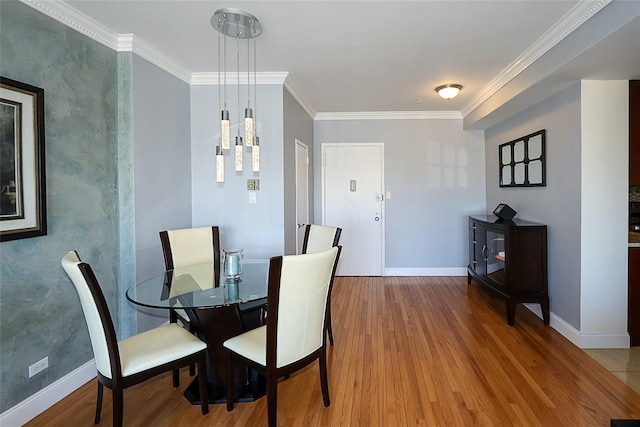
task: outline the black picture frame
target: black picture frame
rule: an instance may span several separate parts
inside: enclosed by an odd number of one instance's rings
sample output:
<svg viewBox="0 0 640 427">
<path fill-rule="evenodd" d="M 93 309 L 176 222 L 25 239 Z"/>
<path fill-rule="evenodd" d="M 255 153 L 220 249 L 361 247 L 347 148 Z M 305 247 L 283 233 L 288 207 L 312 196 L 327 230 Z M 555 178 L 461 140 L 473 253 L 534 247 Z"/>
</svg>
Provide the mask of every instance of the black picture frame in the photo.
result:
<svg viewBox="0 0 640 427">
<path fill-rule="evenodd" d="M 498 145 L 499 163 L 499 187 L 537 187 L 546 186 L 546 129 L 541 130 L 511 141 Z"/>
<path fill-rule="evenodd" d="M 47 235 L 46 206 L 45 142 L 44 103 L 44 89 L 4 77 L 0 78 L 0 242 Z"/>
</svg>

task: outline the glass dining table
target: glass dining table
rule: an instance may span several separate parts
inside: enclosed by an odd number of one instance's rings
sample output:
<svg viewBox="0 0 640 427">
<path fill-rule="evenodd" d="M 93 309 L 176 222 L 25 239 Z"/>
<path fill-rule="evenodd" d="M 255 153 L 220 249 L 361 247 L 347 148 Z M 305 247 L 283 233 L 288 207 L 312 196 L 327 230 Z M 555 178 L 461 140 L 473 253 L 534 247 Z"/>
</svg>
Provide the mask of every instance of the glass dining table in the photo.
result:
<svg viewBox="0 0 640 427">
<path fill-rule="evenodd" d="M 228 356 L 222 344 L 226 339 L 263 325 L 268 285 L 269 259 L 242 260 L 242 273 L 235 279 L 222 277 L 214 272 L 213 263 L 196 264 L 167 271 L 137 283 L 126 291 L 126 298 L 134 304 L 158 309 L 183 309 L 188 315 L 192 330 L 208 345 L 207 376 L 210 403 L 225 403 L 227 394 L 227 370 Z M 248 369 L 236 369 L 238 389 L 234 392 L 239 401 L 251 401 L 265 395 L 265 378 Z M 196 378 L 184 392 L 185 397 L 194 405 L 199 405 L 199 396 Z"/>
</svg>

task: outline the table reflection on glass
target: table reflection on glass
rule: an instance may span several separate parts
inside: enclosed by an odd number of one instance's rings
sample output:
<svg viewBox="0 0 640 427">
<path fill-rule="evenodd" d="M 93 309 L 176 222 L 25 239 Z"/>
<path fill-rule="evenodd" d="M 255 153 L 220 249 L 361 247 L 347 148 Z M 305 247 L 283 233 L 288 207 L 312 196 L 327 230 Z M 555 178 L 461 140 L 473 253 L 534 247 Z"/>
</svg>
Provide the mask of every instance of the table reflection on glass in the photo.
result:
<svg viewBox="0 0 640 427">
<path fill-rule="evenodd" d="M 216 282 L 213 263 L 197 264 L 168 271 L 140 282 L 126 291 L 127 299 L 137 305 L 154 308 L 167 309 L 182 309 L 187 313 L 193 330 L 208 346 L 207 375 L 210 403 L 226 403 L 227 365 L 227 355 L 222 343 L 227 339 L 262 325 L 262 309 L 266 303 L 269 260 L 264 260 L 243 260 L 243 269 L 239 280 L 228 280 L 222 275 L 220 282 Z M 237 369 L 238 375 L 235 384 L 239 385 L 236 391 L 240 401 L 251 401 L 265 394 L 265 379 L 247 370 Z M 196 378 L 185 392 L 185 397 L 195 405 L 200 404 Z"/>
</svg>

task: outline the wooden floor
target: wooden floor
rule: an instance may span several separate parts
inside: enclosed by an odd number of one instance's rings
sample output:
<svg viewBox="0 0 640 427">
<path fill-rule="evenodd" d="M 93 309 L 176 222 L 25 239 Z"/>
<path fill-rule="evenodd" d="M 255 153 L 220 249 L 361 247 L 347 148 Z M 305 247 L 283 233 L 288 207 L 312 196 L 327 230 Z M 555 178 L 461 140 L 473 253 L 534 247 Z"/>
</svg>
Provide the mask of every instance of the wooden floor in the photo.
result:
<svg viewBox="0 0 640 427">
<path fill-rule="evenodd" d="M 281 426 L 610 426 L 610 419 L 640 419 L 640 395 L 589 356 L 524 308 L 519 305 L 514 328 L 506 324 L 504 303 L 474 283 L 466 286 L 466 278 L 402 277 L 371 278 L 339 277 L 334 284 L 333 311 L 335 343 L 328 355 L 331 407 L 325 408 L 322 403 L 317 363 L 279 383 L 278 419 Z M 211 405 L 209 415 L 201 416 L 199 407 L 189 405 L 178 390 L 172 388 L 170 375 L 164 375 L 125 391 L 125 425 L 134 426 L 266 425 L 266 400 L 237 404 L 233 412 L 227 413 L 224 405 Z M 33 420 L 28 426 L 92 426 L 97 383 L 93 380 Z M 101 425 L 111 425 L 111 393 L 106 389 Z M 182 374 L 182 384 L 186 385 L 190 379 L 186 370 Z"/>
</svg>

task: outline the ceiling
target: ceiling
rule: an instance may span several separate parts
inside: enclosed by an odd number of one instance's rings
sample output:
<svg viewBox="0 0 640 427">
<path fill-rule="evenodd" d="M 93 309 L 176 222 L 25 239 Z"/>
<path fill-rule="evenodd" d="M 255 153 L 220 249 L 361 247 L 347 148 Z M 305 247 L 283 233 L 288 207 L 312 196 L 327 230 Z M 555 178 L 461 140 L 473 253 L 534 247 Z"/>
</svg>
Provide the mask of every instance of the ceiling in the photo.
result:
<svg viewBox="0 0 640 427">
<path fill-rule="evenodd" d="M 609 6 L 606 2 L 521 0 L 517 1 L 329 1 L 124 1 L 102 0 L 81 1 L 69 0 L 66 4 L 118 34 L 132 34 L 192 73 L 217 72 L 217 33 L 210 24 L 211 17 L 219 8 L 238 8 L 255 15 L 261 21 L 263 32 L 257 40 L 257 72 L 288 72 L 287 81 L 294 82 L 298 95 L 313 113 L 452 111 L 468 112 L 528 67 L 542 42 L 552 46 L 582 23 L 571 17 L 579 8 L 582 17 L 589 6 L 606 4 L 598 12 Z M 613 76 L 617 78 L 640 78 L 640 20 L 636 19 L 634 24 L 618 34 L 618 39 L 590 52 L 561 60 L 560 67 L 528 85 L 542 84 L 560 72 L 563 80 Z M 465 87 L 456 99 L 445 101 L 435 93 L 435 87 L 447 83 L 459 83 Z M 620 46 L 637 51 L 621 55 Z"/>
</svg>

